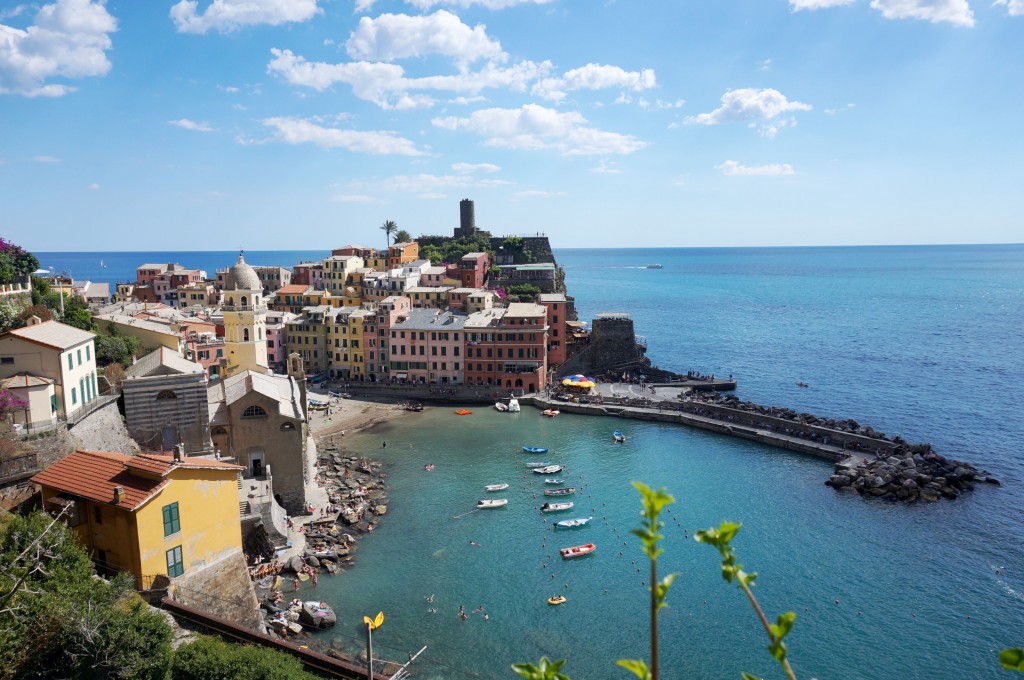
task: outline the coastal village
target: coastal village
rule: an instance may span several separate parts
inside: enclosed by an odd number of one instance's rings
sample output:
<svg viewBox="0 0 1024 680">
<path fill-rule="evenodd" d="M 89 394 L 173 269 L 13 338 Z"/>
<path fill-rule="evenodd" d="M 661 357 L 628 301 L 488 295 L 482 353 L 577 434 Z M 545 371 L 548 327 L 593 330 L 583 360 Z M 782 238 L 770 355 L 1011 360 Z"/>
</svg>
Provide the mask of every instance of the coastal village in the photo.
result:
<svg viewBox="0 0 1024 680">
<path fill-rule="evenodd" d="M 344 447 L 344 434 L 434 403 L 485 404 L 502 410 L 529 405 L 552 417 L 568 412 L 679 423 L 835 460 L 830 487 L 910 502 L 953 498 L 982 482 L 999 483 L 985 472 L 849 420 L 825 419 L 721 395 L 737 385 L 731 377 L 674 373 L 653 367 L 627 313 L 603 313 L 590 324 L 580 321 L 546 237 L 494 237 L 476 227 L 473 201 L 465 199 L 454 235 L 390 241 L 397 225 L 385 222 L 386 250 L 346 244 L 320 262 L 254 267 L 244 257 L 212 274 L 177 263 L 139 263 L 136 279 L 114 287 L 49 275 L 50 288 L 81 299 L 91 309 L 92 331 L 29 313 L 22 325 L 0 334 L 0 373 L 11 436 L 25 444 L 0 458 L 0 500 L 5 510 L 39 506 L 71 527 L 101 575 L 128 574 L 139 592 L 174 615 L 180 627 L 199 626 L 238 641 L 274 645 L 331 677 L 366 677 L 365 659 L 321 653 L 289 639 L 336 624 L 337 612 L 314 595 L 319 578 L 353 566 L 360 536 L 373 530 L 388 512 L 386 473 L 380 464 Z M 140 348 L 124 363 L 100 364 L 100 337 Z M 31 280 L 3 286 L 4 300 L 31 300 Z M 453 242 L 471 248 L 444 262 L 426 256 Z M 388 665 L 386 677 L 402 677 L 400 664 Z"/>
</svg>

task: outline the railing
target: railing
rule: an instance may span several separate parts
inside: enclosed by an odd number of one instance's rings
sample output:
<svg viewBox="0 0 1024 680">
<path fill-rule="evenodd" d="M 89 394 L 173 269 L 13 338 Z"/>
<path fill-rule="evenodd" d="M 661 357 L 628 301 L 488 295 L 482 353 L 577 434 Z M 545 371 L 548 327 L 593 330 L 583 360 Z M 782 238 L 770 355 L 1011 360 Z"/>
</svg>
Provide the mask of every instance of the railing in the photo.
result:
<svg viewBox="0 0 1024 680">
<path fill-rule="evenodd" d="M 100 396 L 87 403 L 80 409 L 67 416 L 66 421 L 69 427 L 76 424 L 89 415 L 99 409 L 117 400 L 119 395 L 113 393 L 112 395 Z"/>
</svg>

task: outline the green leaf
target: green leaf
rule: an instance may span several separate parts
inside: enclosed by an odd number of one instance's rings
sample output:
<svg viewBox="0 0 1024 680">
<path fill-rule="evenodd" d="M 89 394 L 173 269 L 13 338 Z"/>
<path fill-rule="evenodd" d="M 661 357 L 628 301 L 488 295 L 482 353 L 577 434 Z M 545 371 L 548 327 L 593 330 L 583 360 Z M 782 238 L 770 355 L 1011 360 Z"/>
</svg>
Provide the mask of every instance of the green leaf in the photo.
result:
<svg viewBox="0 0 1024 680">
<path fill-rule="evenodd" d="M 672 584 L 679 574 L 677 573 L 671 573 L 664 578 L 657 584 L 655 586 L 655 592 L 658 610 L 666 606 L 665 601 L 668 591 Z"/>
<path fill-rule="evenodd" d="M 562 666 L 566 663 L 565 659 L 557 661 L 551 661 L 546 656 L 541 658 L 537 667 L 532 664 L 512 664 L 512 670 L 527 680 L 569 680 L 568 676 L 558 672 Z"/>
<path fill-rule="evenodd" d="M 618 666 L 628 669 L 641 680 L 651 680 L 651 673 L 647 665 L 643 660 L 637 659 L 620 659 L 616 662 Z"/>
<path fill-rule="evenodd" d="M 1000 651 L 999 658 L 1000 663 L 1004 669 L 1016 671 L 1020 672 L 1024 672 L 1024 649 L 1020 648 L 1010 648 Z"/>
<path fill-rule="evenodd" d="M 742 675 L 743 680 L 763 680 L 763 678 L 744 672 L 741 672 L 741 677 Z"/>
</svg>

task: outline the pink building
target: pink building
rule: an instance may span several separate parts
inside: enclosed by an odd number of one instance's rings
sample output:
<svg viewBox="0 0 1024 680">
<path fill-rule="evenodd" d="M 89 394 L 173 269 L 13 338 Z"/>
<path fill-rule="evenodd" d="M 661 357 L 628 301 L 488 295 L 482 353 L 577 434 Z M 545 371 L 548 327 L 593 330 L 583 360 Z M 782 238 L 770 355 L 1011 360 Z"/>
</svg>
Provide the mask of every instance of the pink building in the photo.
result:
<svg viewBox="0 0 1024 680">
<path fill-rule="evenodd" d="M 538 303 L 547 309 L 548 340 L 548 366 L 557 372 L 559 366 L 565 362 L 566 354 L 566 324 L 567 302 L 564 294 L 539 294 Z"/>
<path fill-rule="evenodd" d="M 388 339 L 390 338 L 390 329 L 400 316 L 412 309 L 412 300 L 405 296 L 391 296 L 384 299 L 378 304 L 374 320 L 370 325 L 376 336 L 377 362 L 373 373 L 368 372 L 368 379 L 379 381 L 388 381 L 390 377 L 389 372 L 390 368 L 389 363 L 390 359 Z M 366 331 L 371 329 L 364 327 L 364 337 L 367 347 L 372 347 L 365 335 Z"/>
<path fill-rule="evenodd" d="M 462 287 L 479 288 L 484 286 L 489 272 L 490 264 L 490 259 L 488 254 L 483 252 L 475 252 L 464 255 L 461 259 L 459 269 L 459 276 Z"/>
<path fill-rule="evenodd" d="M 267 344 L 268 365 L 271 369 L 283 371 L 287 355 L 285 326 L 286 322 L 297 318 L 297 314 L 274 310 L 267 311 L 265 331 Z"/>
<path fill-rule="evenodd" d="M 423 384 L 462 384 L 464 380 L 464 333 L 465 315 L 431 309 L 412 309 L 396 319 L 389 331 L 390 376 L 393 380 Z"/>
</svg>

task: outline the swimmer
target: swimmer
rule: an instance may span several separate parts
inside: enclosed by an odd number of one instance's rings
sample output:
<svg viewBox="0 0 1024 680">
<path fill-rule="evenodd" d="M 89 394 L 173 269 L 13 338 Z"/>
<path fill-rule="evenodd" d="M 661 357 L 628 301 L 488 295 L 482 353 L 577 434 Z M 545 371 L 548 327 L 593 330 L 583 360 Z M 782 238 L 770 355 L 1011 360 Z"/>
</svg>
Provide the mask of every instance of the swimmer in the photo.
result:
<svg viewBox="0 0 1024 680">
<path fill-rule="evenodd" d="M 478 543 L 472 540 L 470 540 L 469 543 L 472 546 L 477 547 L 481 547 L 481 544 Z"/>
<path fill-rule="evenodd" d="M 425 597 L 425 601 L 429 603 L 433 602 L 434 598 L 434 594 L 432 594 L 430 595 Z"/>
<path fill-rule="evenodd" d="M 485 606 L 481 605 L 479 606 L 473 610 L 473 613 L 478 613 L 483 612 Z"/>
</svg>

